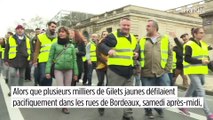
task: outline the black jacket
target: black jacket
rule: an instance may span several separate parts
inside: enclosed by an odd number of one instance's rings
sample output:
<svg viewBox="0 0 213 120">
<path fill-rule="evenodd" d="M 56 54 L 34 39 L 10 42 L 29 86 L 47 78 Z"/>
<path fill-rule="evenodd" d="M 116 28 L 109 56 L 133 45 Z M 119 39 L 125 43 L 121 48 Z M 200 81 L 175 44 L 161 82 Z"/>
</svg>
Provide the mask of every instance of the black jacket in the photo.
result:
<svg viewBox="0 0 213 120">
<path fill-rule="evenodd" d="M 173 51 L 176 53 L 176 57 L 177 61 L 176 64 L 176 68 L 181 70 L 182 68 L 183 70 L 183 44 L 177 39 L 179 38 L 174 38 L 174 40 L 176 44 L 176 45 L 177 46 L 173 47 Z"/>
<path fill-rule="evenodd" d="M 77 61 L 79 74 L 81 74 L 83 71 L 83 64 L 82 57 L 86 55 L 85 44 L 83 43 L 76 43 L 72 41 L 71 41 L 75 47 L 75 48 L 79 50 L 76 50 L 79 52 L 76 53 L 77 57 Z"/>
</svg>

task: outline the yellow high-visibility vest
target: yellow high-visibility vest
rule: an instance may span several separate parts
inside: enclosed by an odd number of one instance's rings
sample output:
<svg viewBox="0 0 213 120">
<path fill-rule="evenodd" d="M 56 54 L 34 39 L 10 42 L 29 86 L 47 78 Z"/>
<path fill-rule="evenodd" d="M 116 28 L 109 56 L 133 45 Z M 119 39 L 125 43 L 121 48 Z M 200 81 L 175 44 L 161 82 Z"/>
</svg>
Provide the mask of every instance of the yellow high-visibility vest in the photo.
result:
<svg viewBox="0 0 213 120">
<path fill-rule="evenodd" d="M 112 34 L 115 36 L 117 43 L 115 47 L 113 48 L 112 49 L 116 51 L 116 55 L 112 56 L 110 56 L 109 55 L 107 64 L 110 65 L 129 66 L 134 66 L 133 58 L 134 56 L 134 51 L 136 47 L 137 43 L 137 39 L 133 36 L 135 35 L 130 34 L 131 39 L 131 43 L 126 37 L 118 37 L 118 32 L 113 32 Z"/>
<path fill-rule="evenodd" d="M 176 64 L 177 60 L 176 57 L 176 53 L 177 52 L 173 51 L 173 62 L 172 69 L 176 69 Z"/>
<path fill-rule="evenodd" d="M 90 43 L 90 58 L 92 62 L 96 62 L 97 61 L 96 50 L 96 44 L 92 41 L 90 41 L 89 45 Z"/>
<path fill-rule="evenodd" d="M 48 61 L 50 49 L 52 44 L 56 42 L 57 42 L 57 38 L 55 38 L 52 40 L 51 40 L 47 37 L 46 33 L 42 33 L 44 34 L 40 34 L 39 33 L 38 38 L 41 44 L 41 47 L 40 52 L 38 57 L 39 61 L 39 63 L 46 62 Z"/>
<path fill-rule="evenodd" d="M 166 35 L 164 35 L 161 39 L 161 49 L 160 47 L 161 51 L 161 67 L 164 68 L 165 68 L 167 63 L 168 57 L 169 43 L 169 37 Z M 141 58 L 140 57 L 141 61 L 141 67 L 143 68 L 145 65 L 145 61 L 146 63 L 145 58 L 145 53 L 144 53 L 146 42 L 146 38 L 142 38 L 139 43 L 140 44 L 141 52 L 141 56 L 140 54 Z"/>
<path fill-rule="evenodd" d="M 2 52 L 3 48 L 2 50 L 2 45 L 0 45 L 0 52 Z"/>
<path fill-rule="evenodd" d="M 82 59 L 83 62 L 87 61 L 86 60 L 86 56 L 83 56 Z"/>
<path fill-rule="evenodd" d="M 18 45 L 17 45 L 16 41 L 12 35 L 9 39 L 9 50 L 8 55 L 9 53 L 9 59 L 14 59 L 16 57 L 17 53 L 17 49 L 16 49 Z M 26 42 L 27 52 L 29 56 L 28 56 L 27 60 L 29 61 L 31 58 L 30 59 L 31 53 L 31 49 L 30 42 L 29 38 L 26 37 Z"/>
<path fill-rule="evenodd" d="M 1 58 L 4 59 L 5 53 L 5 48 L 2 48 L 2 54 Z"/>
<path fill-rule="evenodd" d="M 208 59 L 209 53 L 208 49 L 208 45 L 205 42 L 201 41 L 200 40 L 201 46 L 201 47 L 196 43 L 194 41 L 190 41 L 188 42 L 184 45 L 184 49 L 183 53 L 185 54 L 185 48 L 187 45 L 191 47 L 192 49 L 192 58 L 195 58 L 200 60 L 207 59 Z M 208 74 L 208 67 L 207 65 L 199 64 L 191 64 L 187 62 L 184 59 L 183 63 L 184 67 L 184 73 L 185 75 L 190 74 Z"/>
</svg>

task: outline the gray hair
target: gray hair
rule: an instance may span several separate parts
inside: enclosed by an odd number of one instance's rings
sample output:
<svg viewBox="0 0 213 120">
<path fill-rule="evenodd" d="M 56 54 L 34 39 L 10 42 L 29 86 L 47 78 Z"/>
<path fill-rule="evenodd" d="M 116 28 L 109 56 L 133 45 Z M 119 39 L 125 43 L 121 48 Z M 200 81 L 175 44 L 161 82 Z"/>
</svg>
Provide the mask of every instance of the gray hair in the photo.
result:
<svg viewBox="0 0 213 120">
<path fill-rule="evenodd" d="M 152 22 L 154 27 L 155 27 L 158 32 L 159 29 L 158 22 L 157 21 L 153 19 L 149 19 L 148 22 Z"/>
<path fill-rule="evenodd" d="M 125 20 L 130 21 L 130 18 L 126 17 L 124 17 L 119 20 L 121 21 Z"/>
</svg>

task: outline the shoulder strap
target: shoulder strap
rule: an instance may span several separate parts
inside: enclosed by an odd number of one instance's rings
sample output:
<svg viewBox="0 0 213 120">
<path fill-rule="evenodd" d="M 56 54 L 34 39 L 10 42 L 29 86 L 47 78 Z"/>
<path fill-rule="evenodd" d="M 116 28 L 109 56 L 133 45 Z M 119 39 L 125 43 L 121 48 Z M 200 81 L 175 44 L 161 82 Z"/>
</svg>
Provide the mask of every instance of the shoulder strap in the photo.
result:
<svg viewBox="0 0 213 120">
<path fill-rule="evenodd" d="M 60 54 L 56 54 L 58 55 L 54 58 L 53 62 L 56 63 L 56 61 L 66 50 L 66 49 L 70 47 L 70 45 L 67 46 L 62 50 L 58 53 Z"/>
</svg>

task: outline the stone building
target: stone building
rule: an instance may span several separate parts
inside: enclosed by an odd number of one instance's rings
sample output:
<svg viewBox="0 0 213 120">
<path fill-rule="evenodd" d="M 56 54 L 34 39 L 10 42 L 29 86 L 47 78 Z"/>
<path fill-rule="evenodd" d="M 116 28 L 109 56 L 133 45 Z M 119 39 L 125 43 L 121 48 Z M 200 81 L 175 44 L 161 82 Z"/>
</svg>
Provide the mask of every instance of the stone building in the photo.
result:
<svg viewBox="0 0 213 120">
<path fill-rule="evenodd" d="M 191 28 L 195 27 L 202 26 L 202 19 L 199 17 L 194 17 L 190 16 L 182 15 L 178 13 L 175 13 L 163 11 L 147 8 L 132 5 L 128 5 L 121 8 L 117 9 L 98 15 L 92 17 L 88 19 L 84 20 L 80 22 L 73 27 L 80 30 L 85 34 L 98 33 L 99 35 L 102 31 L 106 31 L 110 32 L 115 31 L 120 28 L 119 27 L 119 22 L 122 17 L 127 17 L 131 19 L 132 23 L 131 32 L 134 34 L 139 36 L 139 38 L 140 38 L 146 34 L 146 28 L 147 20 L 150 19 L 154 19 L 158 21 L 159 25 L 159 32 L 162 34 L 168 34 L 168 33 L 173 31 L 174 32 L 179 36 L 184 33 L 190 33 Z"/>
<path fill-rule="evenodd" d="M 199 17 L 200 14 L 204 13 L 205 9 L 204 11 L 206 5 L 205 2 L 206 1 L 201 1 L 197 2 L 189 4 L 175 8 L 168 10 L 167 11 L 167 12 L 176 13 L 187 16 L 198 17 Z"/>
<path fill-rule="evenodd" d="M 58 12 L 51 20 L 53 21 L 57 21 L 58 25 L 61 26 L 65 26 L 69 27 L 74 25 L 80 21 L 90 18 L 95 15 L 92 14 L 79 12 L 73 11 L 71 11 L 62 10 Z"/>
<path fill-rule="evenodd" d="M 206 34 L 205 39 L 209 45 L 213 46 L 213 0 L 205 0 L 206 4 L 204 9 L 204 13 L 199 15 L 203 18 L 203 26 L 205 30 Z M 211 51 L 210 54 L 211 54 L 210 57 L 213 61 L 213 51 Z"/>
<path fill-rule="evenodd" d="M 205 12 L 202 14 L 199 15 L 203 18 L 203 26 L 206 31 L 206 38 L 209 44 L 213 45 L 213 1 L 211 0 L 206 0 L 206 4 L 207 3 L 205 7 Z"/>
</svg>

